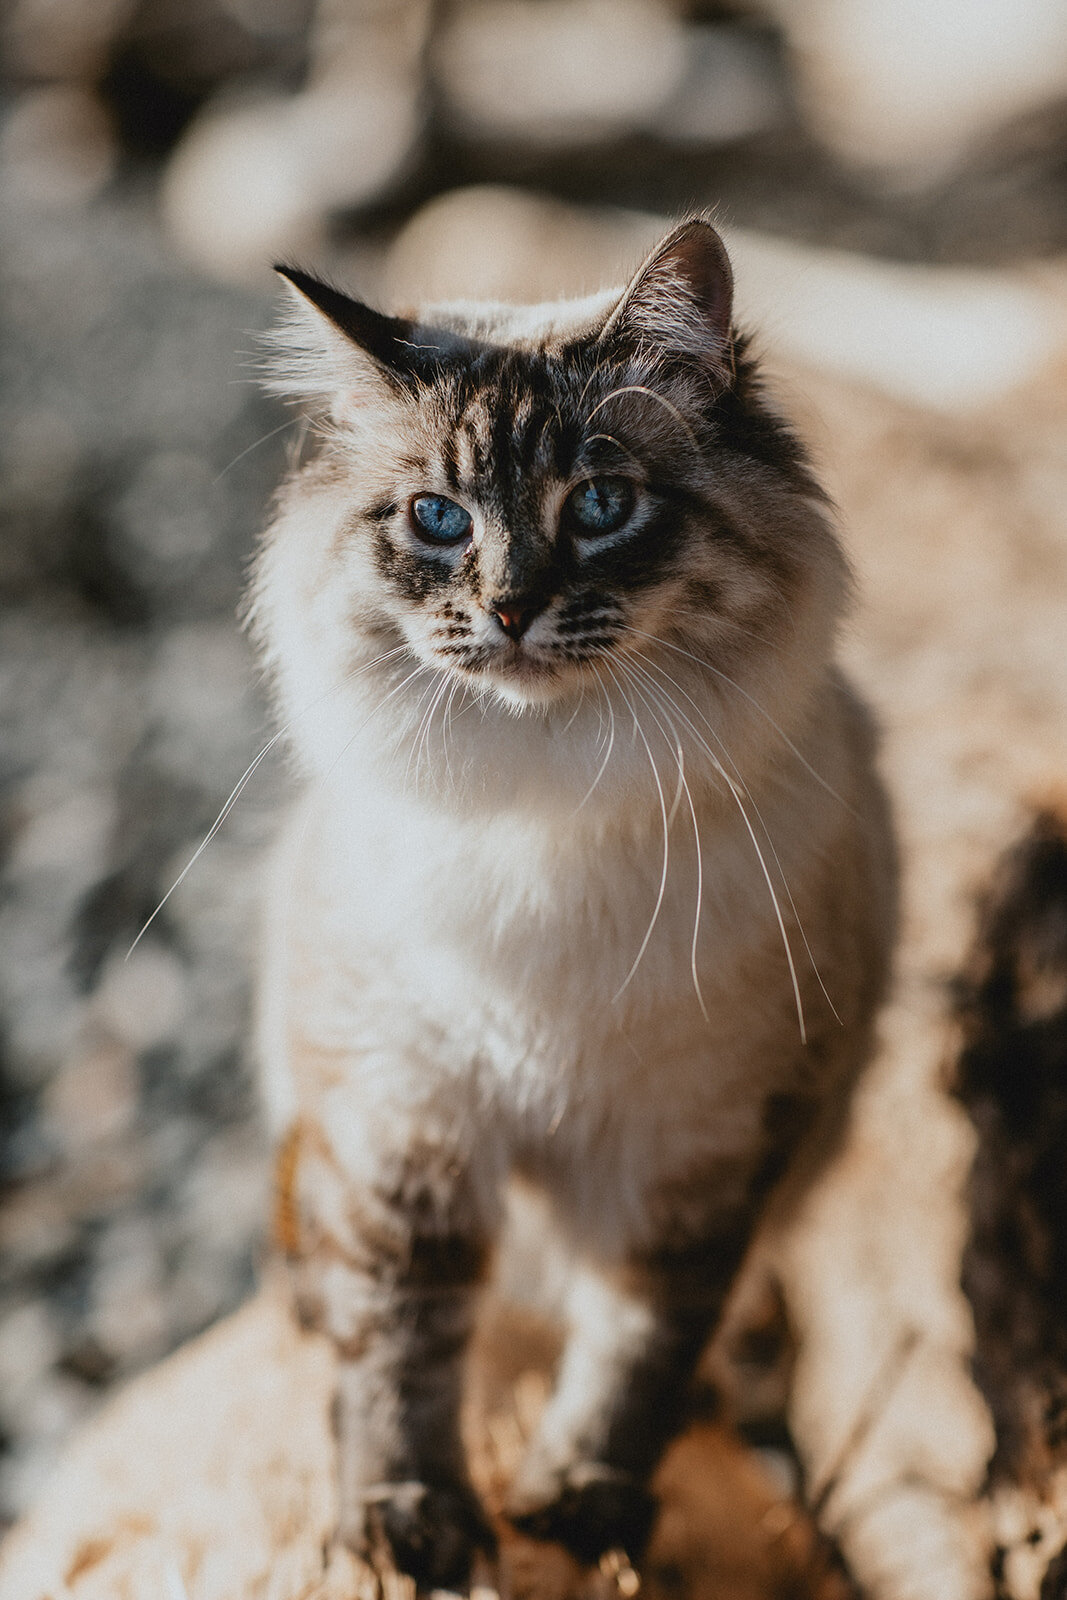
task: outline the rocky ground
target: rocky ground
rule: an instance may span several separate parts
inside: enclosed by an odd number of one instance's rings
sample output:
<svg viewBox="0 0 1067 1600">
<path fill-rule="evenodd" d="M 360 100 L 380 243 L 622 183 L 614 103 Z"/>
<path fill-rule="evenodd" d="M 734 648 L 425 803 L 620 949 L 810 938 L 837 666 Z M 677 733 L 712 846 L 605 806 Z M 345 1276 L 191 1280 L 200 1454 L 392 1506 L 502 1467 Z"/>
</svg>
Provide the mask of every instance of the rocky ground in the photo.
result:
<svg viewBox="0 0 1067 1600">
<path fill-rule="evenodd" d="M 192 227 L 188 183 L 177 206 L 172 155 L 209 98 L 237 83 L 282 93 L 301 81 L 316 43 L 308 7 L 276 4 L 273 31 L 233 22 L 250 8 L 157 4 L 130 6 L 123 28 L 57 67 L 27 22 L 1 109 L 0 194 L 6 221 L 0 272 L 0 1513 L 0 1525 L 25 1505 L 69 1430 L 117 1380 L 141 1368 L 248 1296 L 263 1246 L 266 1171 L 248 1048 L 249 980 L 262 852 L 288 785 L 281 761 L 268 756 L 199 864 L 128 951 L 272 730 L 254 665 L 234 619 L 244 568 L 285 457 L 289 417 L 255 388 L 252 351 L 270 316 L 270 279 L 226 215 Z M 507 180 L 565 197 L 661 210 L 720 203 L 732 221 L 900 259 L 990 261 L 1049 255 L 1067 246 L 1065 117 L 1054 111 L 1019 119 L 957 171 L 917 192 L 873 183 L 826 153 L 799 118 L 784 42 L 770 22 L 709 5 L 673 9 L 690 30 L 673 84 L 633 122 L 608 105 L 598 120 L 547 130 L 537 106 L 490 112 L 474 49 L 449 33 L 419 89 L 413 130 L 371 194 L 327 196 L 303 242 L 327 259 L 362 262 L 370 275 L 392 233 L 429 199 L 457 183 Z M 229 241 L 214 263 L 182 264 L 205 236 Z M 433 31 L 435 12 L 423 6 L 417 26 Z M 28 0 L 10 14 L 34 21 Z"/>
</svg>

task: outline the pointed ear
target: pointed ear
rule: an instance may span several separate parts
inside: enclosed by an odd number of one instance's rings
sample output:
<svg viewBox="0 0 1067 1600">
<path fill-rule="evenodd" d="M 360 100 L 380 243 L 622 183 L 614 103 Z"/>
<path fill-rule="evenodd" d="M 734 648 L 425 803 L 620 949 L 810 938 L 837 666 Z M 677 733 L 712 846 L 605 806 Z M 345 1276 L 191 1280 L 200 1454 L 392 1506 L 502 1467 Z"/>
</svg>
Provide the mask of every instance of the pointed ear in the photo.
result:
<svg viewBox="0 0 1067 1600">
<path fill-rule="evenodd" d="M 275 269 L 288 285 L 292 299 L 291 313 L 269 337 L 272 349 L 268 385 L 274 392 L 311 401 L 326 401 L 335 415 L 348 420 L 364 406 L 401 394 L 439 352 L 426 339 L 414 340 L 415 325 L 411 320 L 380 313 L 293 266 L 277 265 Z"/>
<path fill-rule="evenodd" d="M 624 341 L 687 358 L 726 376 L 732 368 L 731 328 L 733 275 L 725 247 L 714 227 L 700 219 L 690 219 L 672 231 L 640 268 L 602 330 L 599 342 Z"/>
<path fill-rule="evenodd" d="M 368 354 L 387 370 L 405 374 L 411 368 L 413 322 L 378 312 L 295 267 L 279 264 L 274 269 L 306 303 L 317 310 L 332 328 Z"/>
</svg>

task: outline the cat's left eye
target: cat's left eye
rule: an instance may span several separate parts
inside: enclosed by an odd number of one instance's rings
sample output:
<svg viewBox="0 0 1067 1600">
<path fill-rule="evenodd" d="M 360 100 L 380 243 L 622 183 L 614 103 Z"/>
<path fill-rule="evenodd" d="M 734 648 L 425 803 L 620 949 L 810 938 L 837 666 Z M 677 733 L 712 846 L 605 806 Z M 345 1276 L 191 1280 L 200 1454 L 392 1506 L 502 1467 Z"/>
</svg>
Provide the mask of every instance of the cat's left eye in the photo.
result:
<svg viewBox="0 0 1067 1600">
<path fill-rule="evenodd" d="M 587 479 L 576 486 L 569 494 L 565 503 L 564 512 L 574 531 L 580 536 L 588 538 L 599 537 L 617 531 L 630 519 L 637 498 L 632 483 L 625 478 L 607 475 Z"/>
<path fill-rule="evenodd" d="M 426 494 L 414 497 L 410 503 L 410 520 L 415 533 L 423 540 L 430 543 L 449 545 L 456 544 L 468 538 L 472 529 L 472 518 L 465 508 L 444 496 Z"/>
</svg>

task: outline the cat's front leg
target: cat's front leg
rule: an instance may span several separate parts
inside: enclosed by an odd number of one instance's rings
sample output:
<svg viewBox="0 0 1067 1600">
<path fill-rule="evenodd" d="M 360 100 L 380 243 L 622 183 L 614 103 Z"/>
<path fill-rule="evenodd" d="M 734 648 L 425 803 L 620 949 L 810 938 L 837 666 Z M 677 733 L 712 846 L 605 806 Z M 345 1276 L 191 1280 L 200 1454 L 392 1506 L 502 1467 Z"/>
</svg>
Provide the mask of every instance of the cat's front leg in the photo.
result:
<svg viewBox="0 0 1067 1600">
<path fill-rule="evenodd" d="M 476 1550 L 491 1550 L 495 1540 L 469 1479 L 459 1428 L 462 1364 L 490 1246 L 490 1220 L 475 1194 L 465 1162 L 448 1142 L 424 1138 L 377 1147 L 368 1171 L 364 1141 L 357 1178 L 325 1126 L 303 1121 L 282 1148 L 280 1193 L 285 1211 L 282 1228 L 303 1320 L 331 1337 L 339 1358 L 334 1413 L 338 1458 L 339 1534 L 346 1543 L 378 1565 L 388 1562 L 428 1587 L 453 1587 L 467 1580 Z"/>
<path fill-rule="evenodd" d="M 619 1548 L 638 1560 L 651 1527 L 656 1505 L 647 1483 L 667 1443 L 680 1427 L 693 1368 L 719 1316 L 742 1253 L 743 1238 L 715 1241 L 707 1246 L 609 1274 L 585 1266 L 575 1278 L 568 1309 L 571 1328 L 554 1390 L 512 1490 L 508 1513 L 518 1528 L 532 1536 L 562 1542 L 582 1561 L 593 1562 L 608 1549 Z"/>
</svg>

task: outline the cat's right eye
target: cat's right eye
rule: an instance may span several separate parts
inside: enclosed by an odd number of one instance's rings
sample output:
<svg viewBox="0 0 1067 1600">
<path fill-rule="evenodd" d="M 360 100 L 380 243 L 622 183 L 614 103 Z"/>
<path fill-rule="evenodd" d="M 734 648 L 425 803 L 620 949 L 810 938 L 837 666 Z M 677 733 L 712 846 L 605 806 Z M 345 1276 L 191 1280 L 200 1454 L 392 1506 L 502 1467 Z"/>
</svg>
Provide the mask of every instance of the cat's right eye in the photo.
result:
<svg viewBox="0 0 1067 1600">
<path fill-rule="evenodd" d="M 627 479 L 610 475 L 600 475 L 581 482 L 570 493 L 564 506 L 564 515 L 579 536 L 586 538 L 598 538 L 616 531 L 628 521 L 634 509 L 636 498 L 633 486 Z"/>
<path fill-rule="evenodd" d="M 409 513 L 412 527 L 417 536 L 425 542 L 441 545 L 456 545 L 469 537 L 472 530 L 472 517 L 462 506 L 446 497 L 432 494 L 415 496 L 410 502 Z"/>
</svg>

